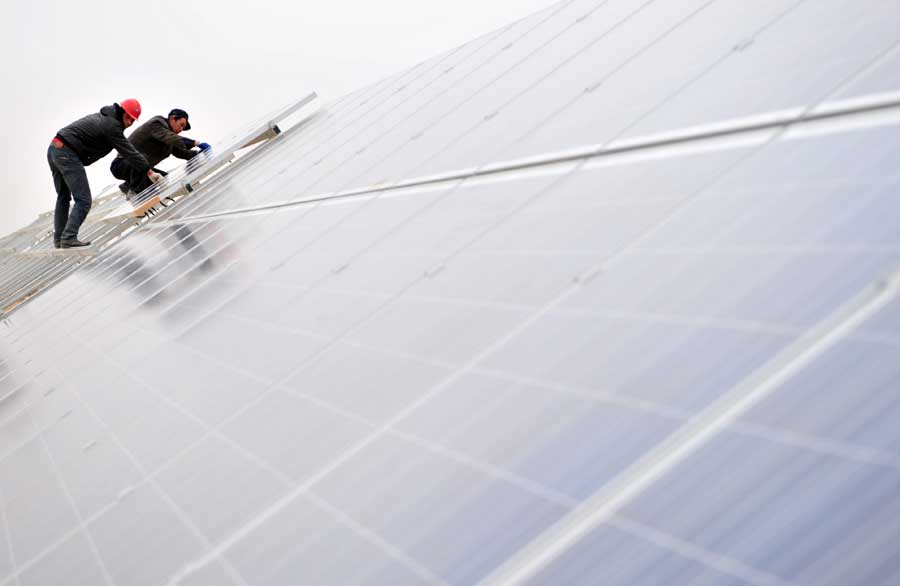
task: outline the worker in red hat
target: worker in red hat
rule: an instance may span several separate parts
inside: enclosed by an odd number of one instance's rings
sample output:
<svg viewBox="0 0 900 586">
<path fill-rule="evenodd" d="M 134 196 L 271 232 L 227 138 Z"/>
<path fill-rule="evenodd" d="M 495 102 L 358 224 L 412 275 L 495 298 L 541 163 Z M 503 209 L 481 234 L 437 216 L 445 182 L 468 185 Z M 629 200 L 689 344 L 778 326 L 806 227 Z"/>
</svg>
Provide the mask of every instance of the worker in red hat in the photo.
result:
<svg viewBox="0 0 900 586">
<path fill-rule="evenodd" d="M 89 183 L 84 167 L 102 159 L 114 148 L 137 169 L 146 174 L 155 183 L 161 177 L 152 171 L 147 160 L 124 136 L 124 129 L 130 127 L 141 115 L 141 105 L 136 99 L 127 99 L 119 103 L 103 107 L 98 113 L 90 114 L 59 130 L 48 148 L 48 160 L 52 173 L 57 196 L 54 220 L 54 245 L 58 248 L 71 248 L 87 246 L 91 243 L 78 240 L 78 232 L 90 210 L 92 202 Z M 70 200 L 74 200 L 74 207 L 70 213 Z"/>
</svg>

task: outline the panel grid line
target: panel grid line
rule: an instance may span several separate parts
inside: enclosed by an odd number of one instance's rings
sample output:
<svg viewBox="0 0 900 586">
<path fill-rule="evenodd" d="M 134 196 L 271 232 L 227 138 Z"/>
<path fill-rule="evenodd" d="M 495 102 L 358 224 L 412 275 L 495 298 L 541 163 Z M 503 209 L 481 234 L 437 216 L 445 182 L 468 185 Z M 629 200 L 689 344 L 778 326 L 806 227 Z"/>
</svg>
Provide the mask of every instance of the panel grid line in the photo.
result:
<svg viewBox="0 0 900 586">
<path fill-rule="evenodd" d="M 105 583 L 109 586 L 114 584 L 108 568 L 100 554 L 96 542 L 90 532 L 84 530 L 84 517 L 73 496 L 71 489 L 66 481 L 58 463 L 46 441 L 45 432 L 39 428 L 33 414 L 29 411 L 29 418 L 33 427 L 37 430 L 37 437 L 40 443 L 42 450 L 51 464 L 55 478 L 65 497 L 71 511 L 75 516 L 79 532 L 85 537 L 92 556 L 98 565 Z"/>
<path fill-rule="evenodd" d="M 153 471 L 146 470 L 106 423 L 100 418 L 89 404 L 85 403 L 78 393 L 79 402 L 114 440 L 121 451 L 127 455 L 142 476 L 141 486 L 146 485 L 150 487 L 162 498 L 181 521 L 208 550 L 215 546 L 196 525 L 189 516 L 168 494 L 158 482 L 158 476 L 168 469 L 184 455 L 190 452 L 209 438 L 213 437 L 228 445 L 257 466 L 269 472 L 279 479 L 284 489 L 291 489 L 298 484 L 288 476 L 220 431 L 218 427 L 214 428 L 157 389 L 153 385 L 138 378 L 130 371 L 122 370 L 122 374 L 142 386 L 166 404 L 192 420 L 205 430 L 202 438 L 184 448 Z M 372 542 L 390 556 L 395 558 L 418 575 L 427 576 L 428 572 L 405 556 L 398 556 L 395 548 L 389 547 L 371 531 L 359 532 L 363 538 Z M 226 569 L 231 577 L 242 586 L 250 586 L 228 560 L 219 554 L 218 560 Z M 169 583 L 176 584 L 200 567 L 189 564 L 183 571 L 173 576 Z M 120 368 L 107 357 L 99 355 L 101 360 Z M 85 523 L 79 516 L 79 526 L 86 527 Z M 443 582 L 430 580 L 438 586 L 442 586 Z M 336 517 L 340 522 L 345 516 Z M 353 523 L 350 528 L 356 527 Z"/>
<path fill-rule="evenodd" d="M 210 548 L 212 544 L 188 516 L 161 487 L 155 477 L 151 476 L 134 454 L 122 441 L 114 430 L 100 417 L 89 403 L 84 400 L 79 391 L 72 389 L 71 391 L 78 401 L 79 405 L 88 413 L 91 418 L 99 424 L 121 453 L 125 455 L 146 482 L 148 487 L 164 502 L 169 509 L 192 534 L 195 539 L 206 548 Z M 83 531 L 90 541 L 92 550 L 100 563 L 109 585 L 114 584 L 100 555 L 90 531 L 90 525 L 105 513 L 117 507 L 118 503 L 114 502 L 87 519 L 82 518 L 81 514 L 76 511 L 78 518 L 78 527 L 76 531 Z M 250 586 L 226 559 L 219 559 L 229 576 L 240 586 Z M 70 504 L 75 507 L 73 499 Z"/>
<path fill-rule="evenodd" d="M 662 477 L 674 469 L 754 405 L 778 390 L 779 386 L 836 343 L 896 297 L 900 275 L 898 271 L 885 286 L 876 286 L 864 291 L 829 318 L 825 320 L 753 377 L 740 384 L 728 394 L 695 416 L 649 454 L 639 459 L 615 481 L 591 497 L 571 517 L 560 522 L 554 529 L 521 550 L 517 555 L 482 582 L 478 586 L 510 586 L 522 584 L 561 555 L 591 530 L 608 519 Z"/>
<path fill-rule="evenodd" d="M 13 572 L 12 576 L 5 580 L 4 583 L 8 583 L 14 581 L 17 586 L 20 586 L 18 564 L 13 545 L 11 533 L 7 515 L 7 505 L 5 497 L 2 490 L 0 490 L 0 523 L 2 523 L 4 534 L 7 544 L 7 552 Z"/>
</svg>

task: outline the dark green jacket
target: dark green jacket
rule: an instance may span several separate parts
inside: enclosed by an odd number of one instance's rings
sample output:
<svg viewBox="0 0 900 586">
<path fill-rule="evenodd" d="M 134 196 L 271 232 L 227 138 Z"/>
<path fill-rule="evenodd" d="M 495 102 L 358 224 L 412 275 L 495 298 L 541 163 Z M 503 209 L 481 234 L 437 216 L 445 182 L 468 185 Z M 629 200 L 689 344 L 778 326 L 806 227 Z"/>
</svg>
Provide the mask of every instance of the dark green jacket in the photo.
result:
<svg viewBox="0 0 900 586">
<path fill-rule="evenodd" d="M 127 138 L 135 148 L 148 159 L 150 166 L 154 167 L 170 155 L 186 160 L 191 159 L 196 153 L 185 146 L 188 142 L 170 129 L 167 118 L 163 116 L 155 116 L 141 125 Z"/>
</svg>

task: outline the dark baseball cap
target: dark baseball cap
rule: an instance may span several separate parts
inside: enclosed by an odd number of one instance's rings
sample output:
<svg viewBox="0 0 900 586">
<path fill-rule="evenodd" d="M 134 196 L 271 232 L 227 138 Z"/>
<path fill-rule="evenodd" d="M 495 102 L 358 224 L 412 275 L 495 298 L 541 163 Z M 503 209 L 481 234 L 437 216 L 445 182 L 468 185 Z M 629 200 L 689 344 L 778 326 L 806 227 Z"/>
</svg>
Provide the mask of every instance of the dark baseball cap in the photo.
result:
<svg viewBox="0 0 900 586">
<path fill-rule="evenodd" d="M 168 117 L 173 117 L 177 119 L 182 118 L 189 120 L 189 117 L 187 112 L 182 109 L 174 108 L 169 112 Z M 184 130 L 190 130 L 191 128 L 190 122 L 188 121 L 185 126 Z"/>
</svg>

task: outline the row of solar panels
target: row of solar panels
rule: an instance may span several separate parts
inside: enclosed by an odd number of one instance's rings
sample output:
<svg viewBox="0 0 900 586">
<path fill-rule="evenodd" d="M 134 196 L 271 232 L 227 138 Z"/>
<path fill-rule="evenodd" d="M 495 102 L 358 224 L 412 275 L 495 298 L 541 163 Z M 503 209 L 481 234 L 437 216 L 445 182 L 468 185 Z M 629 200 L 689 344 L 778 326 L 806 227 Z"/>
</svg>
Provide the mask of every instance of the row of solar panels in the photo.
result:
<svg viewBox="0 0 900 586">
<path fill-rule="evenodd" d="M 900 230 L 897 168 L 898 8 L 890 2 L 608 2 L 564 2 L 333 103 L 320 115 L 113 246 L 6 319 L 0 331 L 0 517 L 0 582 L 212 585 L 351 584 L 505 585 L 672 584 L 894 584 L 900 574 L 897 553 L 900 457 L 897 452 Z"/>
</svg>

